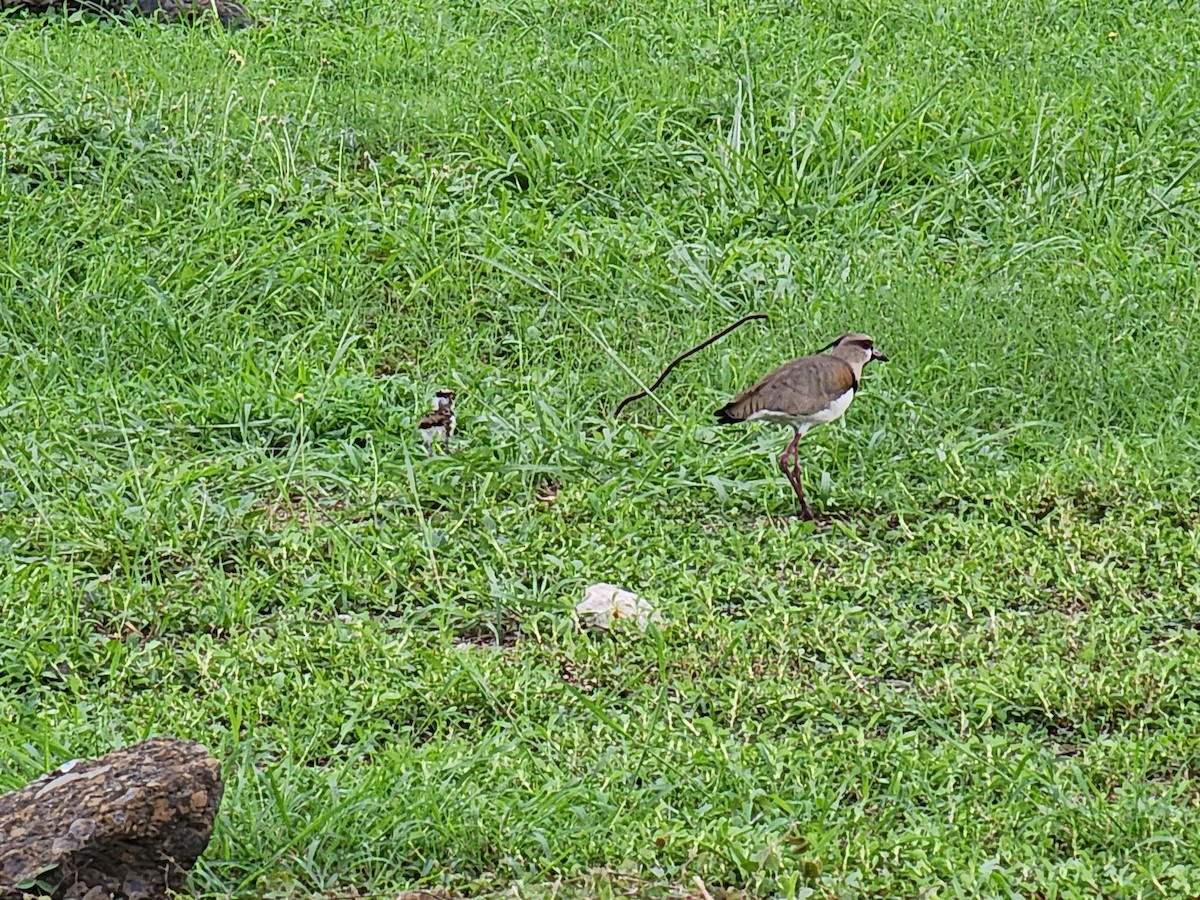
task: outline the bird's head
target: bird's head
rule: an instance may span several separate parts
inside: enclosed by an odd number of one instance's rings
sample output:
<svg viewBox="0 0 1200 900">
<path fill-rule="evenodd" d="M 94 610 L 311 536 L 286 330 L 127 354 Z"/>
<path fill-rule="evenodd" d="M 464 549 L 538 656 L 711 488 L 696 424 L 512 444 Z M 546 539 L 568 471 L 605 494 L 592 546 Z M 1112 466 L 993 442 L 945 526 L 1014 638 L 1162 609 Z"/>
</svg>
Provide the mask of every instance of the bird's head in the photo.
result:
<svg viewBox="0 0 1200 900">
<path fill-rule="evenodd" d="M 882 362 L 888 362 L 889 358 L 875 347 L 872 338 L 865 334 L 849 332 L 842 335 L 823 349 L 830 351 L 830 355 L 841 358 L 852 364 L 858 372 L 868 363 L 875 360 Z"/>
<path fill-rule="evenodd" d="M 456 395 L 454 390 L 442 388 L 436 391 L 434 397 L 434 407 L 436 411 L 440 411 L 447 412 L 452 410 Z"/>
</svg>

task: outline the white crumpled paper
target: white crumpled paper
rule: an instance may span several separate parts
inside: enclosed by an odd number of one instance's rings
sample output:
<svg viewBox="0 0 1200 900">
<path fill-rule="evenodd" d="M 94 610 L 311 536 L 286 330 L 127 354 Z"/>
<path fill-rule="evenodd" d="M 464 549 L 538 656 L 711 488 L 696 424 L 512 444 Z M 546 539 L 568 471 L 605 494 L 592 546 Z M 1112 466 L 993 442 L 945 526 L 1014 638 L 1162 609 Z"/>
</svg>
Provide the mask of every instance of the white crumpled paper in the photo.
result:
<svg viewBox="0 0 1200 900">
<path fill-rule="evenodd" d="M 609 630 L 617 620 L 632 620 L 643 632 L 651 622 L 660 627 L 665 626 L 665 621 L 649 602 L 635 594 L 608 583 L 598 583 L 586 587 L 584 598 L 574 609 L 580 621 L 598 628 Z"/>
</svg>

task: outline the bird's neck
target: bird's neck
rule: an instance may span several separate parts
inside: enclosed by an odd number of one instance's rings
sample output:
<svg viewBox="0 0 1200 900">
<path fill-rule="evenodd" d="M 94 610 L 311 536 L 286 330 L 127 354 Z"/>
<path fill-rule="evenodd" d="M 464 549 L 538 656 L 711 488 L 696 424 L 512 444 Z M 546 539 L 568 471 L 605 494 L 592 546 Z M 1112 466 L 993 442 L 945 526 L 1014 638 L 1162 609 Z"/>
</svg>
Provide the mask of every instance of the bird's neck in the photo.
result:
<svg viewBox="0 0 1200 900">
<path fill-rule="evenodd" d="M 856 382 L 861 380 L 863 369 L 867 361 L 860 352 L 848 353 L 840 353 L 838 348 L 833 351 L 830 355 L 843 361 L 851 368 Z"/>
</svg>

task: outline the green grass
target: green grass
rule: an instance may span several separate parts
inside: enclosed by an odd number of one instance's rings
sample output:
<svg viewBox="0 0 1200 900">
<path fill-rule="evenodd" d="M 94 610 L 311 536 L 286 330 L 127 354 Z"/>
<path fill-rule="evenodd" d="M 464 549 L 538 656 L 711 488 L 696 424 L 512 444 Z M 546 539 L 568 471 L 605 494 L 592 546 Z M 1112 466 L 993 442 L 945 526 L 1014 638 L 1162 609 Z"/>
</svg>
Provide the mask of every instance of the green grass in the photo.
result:
<svg viewBox="0 0 1200 900">
<path fill-rule="evenodd" d="M 12 17 L 0 23 L 0 790 L 64 762 L 163 732 L 201 740 L 225 761 L 227 788 L 214 838 L 188 885 L 199 896 L 382 894 L 416 886 L 541 896 L 677 895 L 703 884 L 760 897 L 1175 897 L 1200 895 L 1200 495 L 1200 276 L 1200 96 L 1192 85 L 1200 28 L 1186 3 L 649 1 L 261 2 L 265 28 L 243 32 Z M 871 368 L 848 416 L 801 443 L 811 501 L 836 519 L 820 530 L 801 522 L 774 462 L 788 435 L 772 428 L 717 429 L 710 411 L 769 367 L 853 329 L 870 333 L 893 362 Z M 569 613 L 591 581 L 612 581 L 650 598 L 670 624 L 651 635 L 581 633 Z M 459 390 L 462 436 L 454 456 L 425 460 L 412 428 L 439 385 Z M 610 409 L 687 347 L 753 309 L 770 314 L 681 365 L 659 391 L 613 422 Z"/>
</svg>

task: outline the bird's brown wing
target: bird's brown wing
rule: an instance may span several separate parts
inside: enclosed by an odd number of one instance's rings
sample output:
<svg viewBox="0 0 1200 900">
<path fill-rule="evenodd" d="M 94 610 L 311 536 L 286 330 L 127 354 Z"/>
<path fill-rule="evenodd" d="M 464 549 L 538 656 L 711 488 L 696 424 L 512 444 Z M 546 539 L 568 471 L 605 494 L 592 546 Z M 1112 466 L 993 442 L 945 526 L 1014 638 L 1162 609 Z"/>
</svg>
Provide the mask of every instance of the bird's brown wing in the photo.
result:
<svg viewBox="0 0 1200 900">
<path fill-rule="evenodd" d="M 794 360 L 780 366 L 766 375 L 756 383 L 733 398 L 716 416 L 723 421 L 743 421 L 755 413 L 766 410 L 799 417 L 811 416 L 829 407 L 836 399 L 857 388 L 857 382 L 852 368 L 841 359 L 823 355 L 813 355 Z"/>
<path fill-rule="evenodd" d="M 425 414 L 420 421 L 418 427 L 421 429 L 425 429 L 448 426 L 451 421 L 451 413 L 442 411 L 436 411 Z"/>
</svg>

